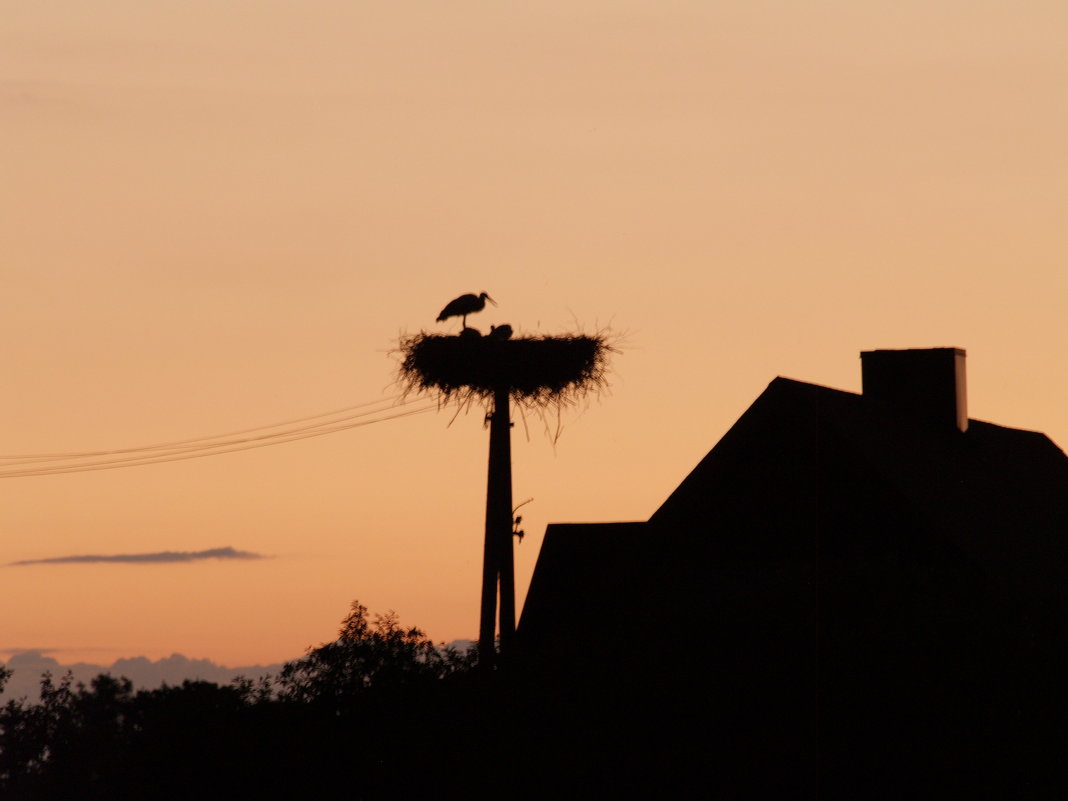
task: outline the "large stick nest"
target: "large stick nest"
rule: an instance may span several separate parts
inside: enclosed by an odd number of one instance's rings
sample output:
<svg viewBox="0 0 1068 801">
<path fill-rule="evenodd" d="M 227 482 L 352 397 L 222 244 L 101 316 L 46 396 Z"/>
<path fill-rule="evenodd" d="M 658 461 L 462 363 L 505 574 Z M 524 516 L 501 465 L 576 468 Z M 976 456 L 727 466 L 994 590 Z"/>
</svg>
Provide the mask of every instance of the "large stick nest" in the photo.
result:
<svg viewBox="0 0 1068 801">
<path fill-rule="evenodd" d="M 608 356 L 613 350 L 603 335 L 548 336 L 501 339 L 472 333 L 458 336 L 447 336 L 422 333 L 402 337 L 400 344 L 402 359 L 399 378 L 408 391 L 437 393 L 445 401 L 456 398 L 462 401 L 492 398 L 498 387 L 507 389 L 514 403 L 528 407 L 571 404 L 589 393 L 605 388 Z"/>
</svg>

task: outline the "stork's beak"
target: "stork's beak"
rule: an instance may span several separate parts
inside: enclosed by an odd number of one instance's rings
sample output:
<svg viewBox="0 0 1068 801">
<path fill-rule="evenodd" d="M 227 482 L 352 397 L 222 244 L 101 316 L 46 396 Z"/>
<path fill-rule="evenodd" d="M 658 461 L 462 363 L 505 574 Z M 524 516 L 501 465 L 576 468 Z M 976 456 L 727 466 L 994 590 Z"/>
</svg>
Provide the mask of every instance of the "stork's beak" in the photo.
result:
<svg viewBox="0 0 1068 801">
<path fill-rule="evenodd" d="M 486 299 L 495 306 L 497 305 L 496 301 L 486 293 Z"/>
</svg>

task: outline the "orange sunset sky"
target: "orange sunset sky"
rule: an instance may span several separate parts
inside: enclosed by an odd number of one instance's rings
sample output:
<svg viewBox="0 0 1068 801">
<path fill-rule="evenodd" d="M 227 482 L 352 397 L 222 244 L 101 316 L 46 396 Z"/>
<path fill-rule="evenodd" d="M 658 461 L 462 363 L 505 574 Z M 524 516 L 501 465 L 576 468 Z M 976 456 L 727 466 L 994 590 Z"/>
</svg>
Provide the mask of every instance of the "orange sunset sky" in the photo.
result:
<svg viewBox="0 0 1068 801">
<path fill-rule="evenodd" d="M 513 429 L 514 492 L 528 536 L 516 549 L 520 603 L 548 522 L 646 519 L 776 374 L 859 392 L 861 349 L 959 345 L 967 349 L 970 416 L 1045 433 L 1068 446 L 1068 157 L 1068 6 L 1062 0 L 842 2 L 838 0 L 472 1 L 121 0 L 4 2 L 0 22 L 0 322 L 4 375 L 0 404 L 1 455 L 110 450 L 237 431 L 378 400 L 387 412 L 398 391 L 393 349 L 401 333 L 459 330 L 433 319 L 453 296 L 487 290 L 500 304 L 468 320 L 476 328 L 506 322 L 528 335 L 611 328 L 620 338 L 608 392 L 566 411 L 555 446 L 535 416 Z M 46 649 L 63 662 L 178 653 L 231 665 L 282 661 L 332 637 L 353 598 L 446 640 L 476 636 L 488 442 L 480 410 L 443 409 L 288 444 L 161 465 L 63 475 L 10 477 L 11 459 L 0 464 L 0 659 L 15 649 Z M 191 552 L 228 546 L 271 558 L 166 564 L 10 564 L 65 556 Z"/>
</svg>

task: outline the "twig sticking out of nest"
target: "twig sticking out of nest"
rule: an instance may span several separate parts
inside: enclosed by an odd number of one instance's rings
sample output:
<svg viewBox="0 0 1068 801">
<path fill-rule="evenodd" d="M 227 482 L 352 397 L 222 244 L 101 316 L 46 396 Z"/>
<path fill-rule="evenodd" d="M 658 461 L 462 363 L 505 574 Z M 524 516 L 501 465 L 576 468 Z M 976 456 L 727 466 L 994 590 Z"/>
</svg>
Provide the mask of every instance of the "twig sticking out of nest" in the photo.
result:
<svg viewBox="0 0 1068 801">
<path fill-rule="evenodd" d="M 455 397 L 462 401 L 491 398 L 499 387 L 507 388 L 514 404 L 530 408 L 541 408 L 551 405 L 566 405 L 607 386 L 606 376 L 608 354 L 614 350 L 603 335 L 524 337 L 502 339 L 472 335 L 448 336 L 420 333 L 401 338 L 400 349 L 403 358 L 400 370 L 401 381 L 409 391 L 438 393 L 446 401 Z"/>
</svg>

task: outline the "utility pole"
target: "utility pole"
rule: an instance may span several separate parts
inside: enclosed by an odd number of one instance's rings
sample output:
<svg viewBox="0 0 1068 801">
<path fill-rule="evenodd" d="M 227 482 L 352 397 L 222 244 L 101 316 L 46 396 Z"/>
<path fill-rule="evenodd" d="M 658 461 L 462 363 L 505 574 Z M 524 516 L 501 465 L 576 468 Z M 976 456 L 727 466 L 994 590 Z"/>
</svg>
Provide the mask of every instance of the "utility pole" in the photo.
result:
<svg viewBox="0 0 1068 801">
<path fill-rule="evenodd" d="M 490 438 L 483 572 L 479 642 L 479 664 L 485 672 L 492 671 L 496 661 L 495 638 L 497 626 L 497 606 L 499 590 L 501 663 L 506 663 L 511 653 L 515 630 L 515 607 L 510 434 L 511 425 L 509 405 L 510 387 L 499 386 L 495 389 L 493 408 L 489 415 L 490 423 Z"/>
<path fill-rule="evenodd" d="M 524 337 L 514 337 L 511 325 L 494 326 L 486 337 L 466 325 L 466 314 L 483 310 L 488 294 L 462 296 L 444 308 L 438 322 L 449 316 L 462 316 L 464 328 L 455 336 L 422 333 L 400 339 L 400 378 L 410 391 L 435 393 L 443 402 L 455 397 L 462 403 L 475 399 L 493 406 L 486 417 L 491 425 L 478 653 L 481 671 L 488 676 L 498 667 L 506 667 L 513 656 L 516 628 L 510 429 L 510 403 L 534 409 L 565 405 L 607 385 L 605 378 L 608 355 L 613 349 L 603 334 Z M 500 646 L 499 660 L 496 650 L 498 615 Z"/>
</svg>

